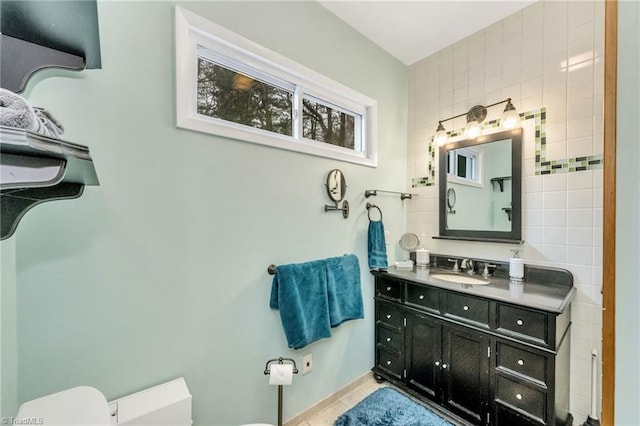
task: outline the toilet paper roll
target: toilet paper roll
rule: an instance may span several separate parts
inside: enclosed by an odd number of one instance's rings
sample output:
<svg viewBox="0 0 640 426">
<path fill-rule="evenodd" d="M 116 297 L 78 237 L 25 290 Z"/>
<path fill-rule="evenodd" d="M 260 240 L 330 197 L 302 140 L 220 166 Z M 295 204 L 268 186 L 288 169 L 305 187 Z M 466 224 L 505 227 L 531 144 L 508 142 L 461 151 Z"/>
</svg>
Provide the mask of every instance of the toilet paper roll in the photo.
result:
<svg viewBox="0 0 640 426">
<path fill-rule="evenodd" d="M 510 278 L 517 279 L 522 279 L 524 276 L 524 264 L 523 259 L 519 258 L 510 258 L 509 261 L 509 274 Z"/>
<path fill-rule="evenodd" d="M 293 368 L 292 364 L 272 364 L 270 367 L 270 372 L 269 385 L 291 385 L 293 376 Z"/>
</svg>

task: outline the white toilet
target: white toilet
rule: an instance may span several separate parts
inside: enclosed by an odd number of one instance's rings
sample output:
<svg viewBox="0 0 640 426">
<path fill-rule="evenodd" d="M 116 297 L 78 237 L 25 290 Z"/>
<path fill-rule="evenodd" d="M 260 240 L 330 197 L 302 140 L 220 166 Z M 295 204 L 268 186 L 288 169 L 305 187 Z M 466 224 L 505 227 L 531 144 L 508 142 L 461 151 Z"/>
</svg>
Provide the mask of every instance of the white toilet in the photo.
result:
<svg viewBox="0 0 640 426">
<path fill-rule="evenodd" d="M 22 419 L 36 421 L 38 425 L 52 426 L 56 425 L 65 426 L 97 426 L 151 424 L 156 425 L 191 425 L 191 396 L 182 378 L 118 399 L 114 401 L 108 402 L 103 394 L 97 389 L 87 386 L 76 387 L 52 394 L 23 403 L 18 410 L 15 420 Z M 267 423 L 253 423 L 239 426 L 275 426 Z"/>
<path fill-rule="evenodd" d="M 16 416 L 16 420 L 27 419 L 36 419 L 40 425 L 74 425 L 109 426 L 110 418 L 107 401 L 102 393 L 96 389 L 88 386 L 79 386 L 26 402 L 21 405 Z"/>
</svg>

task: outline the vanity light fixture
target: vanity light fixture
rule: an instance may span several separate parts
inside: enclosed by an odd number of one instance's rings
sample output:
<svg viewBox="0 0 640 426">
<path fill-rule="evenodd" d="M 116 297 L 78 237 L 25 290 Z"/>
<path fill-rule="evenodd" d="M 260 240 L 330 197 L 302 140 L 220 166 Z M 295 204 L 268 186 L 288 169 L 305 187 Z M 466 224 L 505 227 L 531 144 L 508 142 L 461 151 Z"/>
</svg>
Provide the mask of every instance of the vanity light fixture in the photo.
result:
<svg viewBox="0 0 640 426">
<path fill-rule="evenodd" d="M 505 107 L 501 120 L 501 126 L 506 129 L 510 129 L 514 128 L 521 127 L 520 116 L 511 102 L 511 98 L 509 98 Z"/>
<path fill-rule="evenodd" d="M 487 115 L 487 108 L 481 105 L 476 105 L 469 110 L 466 116 L 467 122 L 465 130 L 465 134 L 469 139 L 473 139 L 480 135 L 482 130 L 480 124 L 483 122 Z"/>
<path fill-rule="evenodd" d="M 439 121 L 437 129 L 433 139 L 437 145 L 443 145 L 447 143 L 449 135 L 442 123 L 453 119 L 461 117 L 466 115 L 467 122 L 464 133 L 468 139 L 473 139 L 481 135 L 482 131 L 481 124 L 487 116 L 487 109 L 491 107 L 506 103 L 500 123 L 501 127 L 505 129 L 510 129 L 520 127 L 520 116 L 511 102 L 511 98 L 506 99 L 486 106 L 480 105 L 473 106 L 468 112 L 450 117 Z"/>
<path fill-rule="evenodd" d="M 438 146 L 443 145 L 447 142 L 448 138 L 448 134 L 443 125 L 442 126 L 442 121 L 439 121 L 438 127 L 435 134 L 434 139 L 434 140 Z"/>
</svg>

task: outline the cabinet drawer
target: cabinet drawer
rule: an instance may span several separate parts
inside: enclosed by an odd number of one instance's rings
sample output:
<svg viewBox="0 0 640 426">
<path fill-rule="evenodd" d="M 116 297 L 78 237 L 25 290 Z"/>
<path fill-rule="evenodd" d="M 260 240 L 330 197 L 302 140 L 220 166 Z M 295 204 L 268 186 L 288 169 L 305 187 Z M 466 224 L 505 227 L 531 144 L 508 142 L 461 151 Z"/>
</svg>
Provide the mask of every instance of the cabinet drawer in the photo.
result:
<svg viewBox="0 0 640 426">
<path fill-rule="evenodd" d="M 547 368 L 547 357 L 534 353 L 503 343 L 498 343 L 497 348 L 498 357 L 497 362 L 497 368 L 500 370 L 507 370 L 538 382 L 542 385 L 546 386 L 547 382 L 546 374 Z"/>
<path fill-rule="evenodd" d="M 404 367 L 404 365 L 401 357 L 397 355 L 387 351 L 381 348 L 377 348 L 376 353 L 377 367 L 395 376 L 401 380 Z"/>
<path fill-rule="evenodd" d="M 497 376 L 496 401 L 515 408 L 522 411 L 544 423 L 546 416 L 546 396 L 543 392 L 521 384 L 501 376 Z"/>
<path fill-rule="evenodd" d="M 377 329 L 377 345 L 381 346 L 394 352 L 400 354 L 403 350 L 403 342 L 402 335 L 396 332 L 386 328 L 378 326 Z"/>
<path fill-rule="evenodd" d="M 523 415 L 516 411 L 496 403 L 496 411 L 494 425 L 497 426 L 541 426 L 541 423 Z"/>
<path fill-rule="evenodd" d="M 452 293 L 445 293 L 445 315 L 472 322 L 488 327 L 489 321 L 489 301 L 463 295 Z"/>
<path fill-rule="evenodd" d="M 407 284 L 406 300 L 406 304 L 411 305 L 415 305 L 422 308 L 425 308 L 430 311 L 439 312 L 439 299 L 440 291 L 427 287 L 415 285 Z"/>
<path fill-rule="evenodd" d="M 402 289 L 402 283 L 398 281 L 387 279 L 381 278 L 377 278 L 375 283 L 376 289 L 376 296 L 391 299 L 397 301 L 401 301 Z"/>
<path fill-rule="evenodd" d="M 403 324 L 403 318 L 402 311 L 398 308 L 388 303 L 378 303 L 377 316 L 376 320 L 378 324 L 383 324 L 391 327 L 395 330 L 400 331 Z"/>
<path fill-rule="evenodd" d="M 498 304 L 497 312 L 498 318 L 498 331 L 506 332 L 508 334 L 516 334 L 534 341 L 541 342 L 549 345 L 548 332 L 548 316 L 544 313 L 532 311 L 526 309 L 514 307 L 506 305 Z"/>
</svg>

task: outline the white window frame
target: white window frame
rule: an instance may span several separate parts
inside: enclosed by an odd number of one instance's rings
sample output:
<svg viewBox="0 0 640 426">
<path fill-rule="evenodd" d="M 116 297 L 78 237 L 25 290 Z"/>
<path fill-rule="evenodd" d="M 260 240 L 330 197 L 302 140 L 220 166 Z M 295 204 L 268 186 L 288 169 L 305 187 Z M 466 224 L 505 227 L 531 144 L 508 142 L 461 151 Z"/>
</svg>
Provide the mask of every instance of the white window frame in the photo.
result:
<svg viewBox="0 0 640 426">
<path fill-rule="evenodd" d="M 454 150 L 455 158 L 449 159 L 451 168 L 452 166 L 455 172 L 447 174 L 447 181 L 469 186 L 479 187 L 483 187 L 483 181 L 484 159 L 483 151 L 470 148 L 463 148 Z M 470 165 L 473 177 L 465 178 L 457 176 L 457 156 L 463 156 L 471 160 Z"/>
<path fill-rule="evenodd" d="M 322 75 L 181 7 L 175 6 L 176 74 L 176 125 L 181 128 L 269 146 L 373 167 L 377 167 L 377 102 L 373 99 Z M 227 58 L 252 70 L 260 72 L 266 81 L 292 83 L 295 87 L 293 113 L 300 116 L 298 126 L 294 125 L 293 136 L 282 135 L 219 119 L 204 116 L 197 113 L 197 59 L 204 51 Z M 360 142 L 356 140 L 354 150 L 301 137 L 302 96 L 319 99 L 324 104 L 336 105 L 341 111 L 362 116 L 362 124 L 359 130 L 356 122 L 356 135 L 360 135 Z"/>
</svg>

